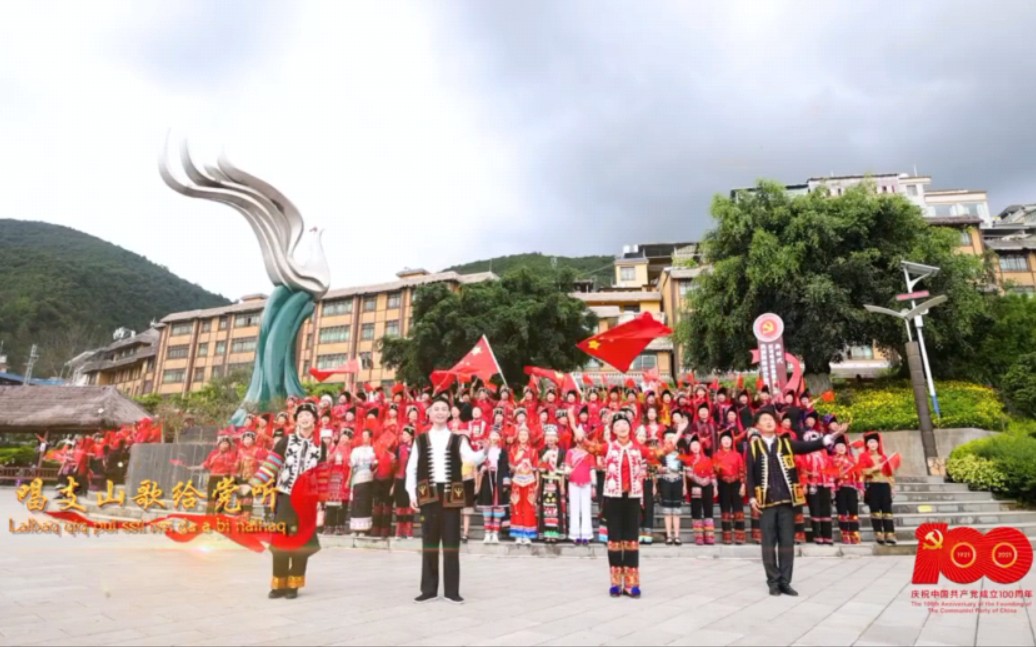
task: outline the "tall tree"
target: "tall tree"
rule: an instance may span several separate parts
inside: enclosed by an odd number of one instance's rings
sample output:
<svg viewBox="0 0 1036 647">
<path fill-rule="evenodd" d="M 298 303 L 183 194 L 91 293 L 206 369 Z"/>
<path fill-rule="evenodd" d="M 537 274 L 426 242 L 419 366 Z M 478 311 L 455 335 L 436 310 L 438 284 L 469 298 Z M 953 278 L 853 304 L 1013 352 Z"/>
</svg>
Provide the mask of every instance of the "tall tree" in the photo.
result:
<svg viewBox="0 0 1036 647">
<path fill-rule="evenodd" d="M 431 371 L 450 367 L 472 348 L 483 333 L 487 336 L 507 379 L 512 385 L 522 383 L 524 365 L 548 366 L 560 370 L 574 370 L 588 359 L 574 344 L 596 331 L 596 316 L 579 300 L 568 296 L 573 287 L 572 271 L 543 274 L 522 267 L 507 274 L 500 280 L 467 285 L 455 293 L 442 284 L 423 286 L 415 293 L 413 321 L 408 338 L 386 337 L 379 342 L 383 365 L 397 370 L 397 378 L 412 384 L 426 384 Z"/>
<path fill-rule="evenodd" d="M 785 321 L 785 348 L 805 361 L 807 373 L 828 375 L 830 362 L 840 360 L 846 346 L 872 344 L 902 351 L 906 336 L 902 321 L 864 311 L 864 303 L 896 308 L 895 295 L 906 289 L 900 262 L 905 260 L 937 266 L 941 271 L 918 287 L 949 296 L 949 302 L 932 310 L 925 320 L 925 333 L 929 354 L 962 352 L 960 348 L 986 307 L 979 290 L 988 279 L 982 260 L 957 253 L 958 233 L 926 224 L 919 208 L 900 195 L 878 195 L 872 183 L 863 183 L 834 198 L 825 189 L 794 197 L 774 182 L 761 181 L 755 190 L 740 192 L 733 198 L 715 196 L 711 212 L 718 225 L 704 237 L 704 255 L 712 270 L 700 277 L 698 288 L 689 293 L 688 314 L 675 334 L 691 366 L 706 370 L 748 369 L 751 349 L 756 345 L 750 324 L 763 312 L 775 312 Z"/>
</svg>

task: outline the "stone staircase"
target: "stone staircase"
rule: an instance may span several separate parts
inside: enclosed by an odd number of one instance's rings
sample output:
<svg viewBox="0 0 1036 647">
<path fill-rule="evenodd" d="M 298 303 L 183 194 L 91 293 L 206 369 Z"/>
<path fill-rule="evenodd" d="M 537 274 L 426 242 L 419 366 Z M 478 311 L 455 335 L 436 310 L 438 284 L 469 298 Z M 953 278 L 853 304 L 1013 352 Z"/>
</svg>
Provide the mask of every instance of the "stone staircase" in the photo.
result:
<svg viewBox="0 0 1036 647">
<path fill-rule="evenodd" d="M 1021 509 L 1014 501 L 995 499 L 991 493 L 982 491 L 969 491 L 965 484 L 948 483 L 941 477 L 897 477 L 893 507 L 897 532 L 897 546 L 875 546 L 867 508 L 861 503 L 860 521 L 862 544 L 858 546 L 840 546 L 836 521 L 835 526 L 835 546 L 802 546 L 799 553 L 812 555 L 915 554 L 917 542 L 914 535 L 916 528 L 925 522 L 944 522 L 952 527 L 966 525 L 984 532 L 1003 525 L 1017 528 L 1036 543 L 1036 511 Z M 472 516 L 468 552 L 512 553 L 591 556 L 603 552 L 603 547 L 578 548 L 564 543 L 551 546 L 543 545 L 519 548 L 506 540 L 495 546 L 482 546 L 483 532 L 480 514 Z M 756 557 L 759 553 L 756 545 L 703 547 L 695 546 L 689 509 L 686 505 L 682 517 L 681 538 L 684 545 L 678 548 L 659 545 L 647 549 L 646 553 L 663 553 L 667 555 L 730 556 Z M 92 496 L 87 508 L 91 519 L 151 519 L 165 512 L 160 510 L 143 511 L 131 503 L 125 507 L 107 506 L 102 510 L 97 509 Z M 328 545 L 340 545 L 369 548 L 419 548 L 419 541 L 388 542 L 360 537 L 321 536 L 321 541 Z M 664 541 L 664 520 L 657 514 L 654 528 L 656 545 Z M 715 506 L 716 535 L 719 542 L 719 508 Z M 415 523 L 415 533 L 420 535 L 420 525 Z M 171 501 L 166 501 L 167 511 L 172 509 Z"/>
</svg>

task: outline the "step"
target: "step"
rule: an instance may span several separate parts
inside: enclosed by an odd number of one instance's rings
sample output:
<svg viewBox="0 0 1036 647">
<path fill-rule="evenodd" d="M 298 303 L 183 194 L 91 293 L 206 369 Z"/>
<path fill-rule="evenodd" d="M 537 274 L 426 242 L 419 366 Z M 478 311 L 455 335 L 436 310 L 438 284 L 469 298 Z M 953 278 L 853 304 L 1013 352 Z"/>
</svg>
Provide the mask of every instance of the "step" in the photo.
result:
<svg viewBox="0 0 1036 647">
<path fill-rule="evenodd" d="M 1009 500 L 955 501 L 901 501 L 898 496 L 893 503 L 893 514 L 925 513 L 949 513 L 954 512 L 963 513 L 1006 512 L 1018 509 L 1017 502 Z"/>
<path fill-rule="evenodd" d="M 948 523 L 951 527 L 958 526 L 1004 525 L 1012 526 L 1018 524 L 1031 523 L 1036 524 L 1036 511 L 1008 511 L 1007 512 L 949 513 L 944 514 L 932 513 L 918 513 L 896 514 L 895 518 L 897 527 L 911 528 L 919 526 L 924 523 Z M 861 509 L 861 519 L 867 516 Z"/>
<path fill-rule="evenodd" d="M 996 500 L 989 491 L 948 492 L 904 492 L 896 489 L 894 499 L 895 502 L 933 501 L 991 501 Z"/>
<path fill-rule="evenodd" d="M 942 476 L 896 476 L 896 481 L 900 483 L 946 483 L 946 478 Z"/>
<path fill-rule="evenodd" d="M 895 487 L 897 492 L 969 492 L 968 485 L 963 483 L 912 483 L 908 482 L 906 483 L 897 483 Z"/>
</svg>

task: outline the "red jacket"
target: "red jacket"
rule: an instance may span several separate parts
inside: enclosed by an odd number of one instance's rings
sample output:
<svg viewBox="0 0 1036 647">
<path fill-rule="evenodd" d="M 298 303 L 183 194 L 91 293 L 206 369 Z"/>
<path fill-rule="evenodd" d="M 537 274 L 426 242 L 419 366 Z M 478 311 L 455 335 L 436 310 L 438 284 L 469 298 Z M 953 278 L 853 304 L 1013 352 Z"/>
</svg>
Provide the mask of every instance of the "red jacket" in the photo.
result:
<svg viewBox="0 0 1036 647">
<path fill-rule="evenodd" d="M 745 478 L 745 464 L 743 456 L 740 453 L 733 449 L 728 450 L 720 449 L 713 455 L 713 463 L 718 479 L 728 483 L 740 481 L 743 482 Z"/>
</svg>

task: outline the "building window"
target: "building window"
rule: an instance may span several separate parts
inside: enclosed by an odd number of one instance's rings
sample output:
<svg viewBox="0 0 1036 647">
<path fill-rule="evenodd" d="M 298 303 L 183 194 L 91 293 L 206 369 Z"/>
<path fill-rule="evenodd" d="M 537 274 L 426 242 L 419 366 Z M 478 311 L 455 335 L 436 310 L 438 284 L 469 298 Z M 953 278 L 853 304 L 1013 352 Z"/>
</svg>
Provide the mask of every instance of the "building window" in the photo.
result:
<svg viewBox="0 0 1036 647">
<path fill-rule="evenodd" d="M 246 338 L 241 338 L 232 340 L 231 347 L 231 353 L 237 353 L 254 351 L 257 344 L 257 337 L 248 337 Z"/>
<path fill-rule="evenodd" d="M 848 349 L 848 359 L 855 360 L 874 360 L 874 350 L 872 346 L 853 346 Z"/>
<path fill-rule="evenodd" d="M 211 372 L 210 379 L 216 379 L 222 377 L 224 373 L 224 370 L 222 366 L 213 366 Z"/>
<path fill-rule="evenodd" d="M 201 367 L 194 370 L 194 374 L 193 381 L 196 382 L 204 382 L 205 367 Z"/>
<path fill-rule="evenodd" d="M 218 330 L 222 331 L 229 329 L 229 321 L 227 317 L 220 317 L 218 325 Z"/>
<path fill-rule="evenodd" d="M 185 373 L 185 369 L 170 369 L 163 372 L 163 384 L 172 384 L 181 383 L 184 381 Z"/>
<path fill-rule="evenodd" d="M 326 343 L 333 343 L 348 342 L 350 339 L 350 326 L 334 326 L 330 327 L 321 328 L 319 334 L 319 342 L 323 344 Z"/>
<path fill-rule="evenodd" d="M 326 354 L 317 356 L 317 368 L 323 370 L 337 368 L 343 365 L 346 361 L 346 354 Z"/>
<path fill-rule="evenodd" d="M 178 323 L 173 325 L 171 331 L 171 336 L 177 336 L 188 335 L 192 333 L 193 327 L 193 322 L 185 322 L 183 323 Z"/>
<path fill-rule="evenodd" d="M 1027 260 L 1024 255 L 1014 254 L 1009 254 L 999 256 L 999 265 L 1001 270 L 1007 272 L 1023 272 L 1028 270 Z"/>
<path fill-rule="evenodd" d="M 969 247 L 972 245 L 972 241 L 971 234 L 970 230 L 965 229 L 960 232 L 960 245 Z"/>
<path fill-rule="evenodd" d="M 353 306 L 353 301 L 350 299 L 339 299 L 341 300 L 328 301 L 322 304 L 322 316 L 331 316 L 349 314 L 352 312 Z"/>
<path fill-rule="evenodd" d="M 311 364 L 310 360 L 305 360 L 303 367 L 302 374 L 304 375 L 308 375 L 310 370 Z"/>
<path fill-rule="evenodd" d="M 368 352 L 360 352 L 359 356 L 361 368 L 365 370 L 373 368 L 373 364 L 372 353 Z"/>
<path fill-rule="evenodd" d="M 624 282 L 636 280 L 636 268 L 632 267 L 621 267 L 620 270 L 620 280 Z"/>
<path fill-rule="evenodd" d="M 643 354 L 636 357 L 629 370 L 636 371 L 642 371 L 657 368 L 657 355 L 653 354 Z"/>
<path fill-rule="evenodd" d="M 259 325 L 261 317 L 261 312 L 255 312 L 253 313 L 247 313 L 236 315 L 234 324 L 235 328 L 248 327 Z"/>
<path fill-rule="evenodd" d="M 377 309 L 377 296 L 369 296 L 364 298 L 363 303 L 363 312 L 371 312 Z"/>
<path fill-rule="evenodd" d="M 362 324 L 361 333 L 361 339 L 366 341 L 367 340 L 373 340 L 375 336 L 375 325 L 372 323 Z"/>
<path fill-rule="evenodd" d="M 386 322 L 385 329 L 385 336 L 398 337 L 400 333 L 399 321 L 396 320 Z"/>
<path fill-rule="evenodd" d="M 906 189 L 908 196 L 915 197 L 918 195 L 918 190 L 916 185 L 907 185 Z"/>
<path fill-rule="evenodd" d="M 223 356 L 226 351 L 226 341 L 217 341 L 215 348 L 215 356 Z"/>
<path fill-rule="evenodd" d="M 639 304 L 635 304 L 631 305 L 623 305 L 623 312 L 628 313 L 639 313 L 641 309 Z"/>
<path fill-rule="evenodd" d="M 695 285 L 693 281 L 679 281 L 678 286 L 679 296 L 682 298 L 686 298 L 687 294 L 695 289 Z"/>
<path fill-rule="evenodd" d="M 187 358 L 189 355 L 189 345 L 179 345 L 177 346 L 170 346 L 167 351 L 167 359 L 178 359 Z"/>
<path fill-rule="evenodd" d="M 211 331 L 211 320 L 207 319 L 202 321 L 200 331 L 203 333 L 207 333 Z"/>
<path fill-rule="evenodd" d="M 237 363 L 228 364 L 227 371 L 227 375 L 238 373 L 241 374 L 250 373 L 253 366 L 252 362 L 241 362 Z"/>
<path fill-rule="evenodd" d="M 208 342 L 204 343 L 199 343 L 197 347 L 197 357 L 206 357 L 208 353 Z"/>
<path fill-rule="evenodd" d="M 387 309 L 398 309 L 401 305 L 402 296 L 400 292 L 395 292 L 389 294 L 387 298 Z"/>
</svg>

